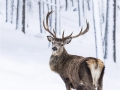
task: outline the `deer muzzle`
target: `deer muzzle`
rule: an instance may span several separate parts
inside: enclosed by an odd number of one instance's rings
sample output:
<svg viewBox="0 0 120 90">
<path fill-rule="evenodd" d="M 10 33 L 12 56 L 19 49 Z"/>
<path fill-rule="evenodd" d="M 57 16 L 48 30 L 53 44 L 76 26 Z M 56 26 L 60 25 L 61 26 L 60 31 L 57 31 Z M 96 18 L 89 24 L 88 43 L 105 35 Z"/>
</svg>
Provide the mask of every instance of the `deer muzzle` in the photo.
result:
<svg viewBox="0 0 120 90">
<path fill-rule="evenodd" d="M 58 49 L 55 47 L 53 47 L 52 50 L 55 51 Z"/>
</svg>

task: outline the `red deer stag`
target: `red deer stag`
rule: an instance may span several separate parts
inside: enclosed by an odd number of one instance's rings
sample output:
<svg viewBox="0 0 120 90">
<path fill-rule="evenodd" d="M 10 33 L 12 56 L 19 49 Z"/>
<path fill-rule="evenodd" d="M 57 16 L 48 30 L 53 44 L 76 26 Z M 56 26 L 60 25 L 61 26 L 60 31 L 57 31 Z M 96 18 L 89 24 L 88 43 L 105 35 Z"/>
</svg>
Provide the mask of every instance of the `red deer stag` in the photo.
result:
<svg viewBox="0 0 120 90">
<path fill-rule="evenodd" d="M 78 90 L 102 90 L 103 77 L 104 73 L 104 67 L 105 67 L 102 61 L 99 59 L 92 57 L 86 57 L 74 55 L 68 54 L 68 53 L 64 47 L 64 45 L 68 44 L 70 43 L 72 39 L 85 34 L 89 29 L 89 24 L 86 20 L 87 26 L 86 28 L 83 32 L 81 28 L 81 30 L 79 34 L 75 36 L 72 36 L 72 32 L 69 36 L 64 37 L 64 33 L 63 31 L 62 38 L 57 38 L 56 35 L 55 31 L 53 30 L 54 33 L 52 33 L 49 29 L 48 24 L 48 20 L 49 16 L 53 11 L 49 12 L 48 13 L 46 16 L 46 26 L 43 20 L 43 25 L 46 31 L 50 33 L 53 36 L 47 36 L 48 41 L 51 42 L 52 42 L 52 55 L 51 55 L 49 63 L 51 70 L 59 74 L 62 79 L 64 82 L 66 86 L 66 90 L 71 90 L 71 88 Z"/>
</svg>

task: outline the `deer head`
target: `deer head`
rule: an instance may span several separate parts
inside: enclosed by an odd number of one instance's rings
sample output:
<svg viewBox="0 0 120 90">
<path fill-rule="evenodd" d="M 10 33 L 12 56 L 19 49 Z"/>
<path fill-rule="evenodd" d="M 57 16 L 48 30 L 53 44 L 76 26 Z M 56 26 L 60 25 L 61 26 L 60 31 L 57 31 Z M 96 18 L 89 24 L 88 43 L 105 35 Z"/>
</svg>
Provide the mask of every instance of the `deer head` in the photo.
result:
<svg viewBox="0 0 120 90">
<path fill-rule="evenodd" d="M 72 39 L 85 34 L 87 32 L 88 32 L 89 28 L 89 24 L 86 20 L 87 26 L 86 28 L 83 32 L 81 28 L 81 30 L 77 35 L 73 36 L 71 35 L 74 33 L 72 33 L 69 35 L 65 37 L 64 36 L 64 32 L 63 30 L 62 38 L 58 38 L 57 39 L 56 34 L 53 28 L 53 33 L 49 30 L 48 21 L 49 16 L 53 11 L 49 12 L 48 12 L 46 16 L 46 26 L 43 19 L 43 25 L 45 30 L 51 34 L 51 36 L 47 36 L 48 41 L 51 42 L 52 42 L 52 47 L 53 55 L 60 55 L 62 52 L 64 48 L 64 44 L 65 45 L 70 43 Z"/>
</svg>

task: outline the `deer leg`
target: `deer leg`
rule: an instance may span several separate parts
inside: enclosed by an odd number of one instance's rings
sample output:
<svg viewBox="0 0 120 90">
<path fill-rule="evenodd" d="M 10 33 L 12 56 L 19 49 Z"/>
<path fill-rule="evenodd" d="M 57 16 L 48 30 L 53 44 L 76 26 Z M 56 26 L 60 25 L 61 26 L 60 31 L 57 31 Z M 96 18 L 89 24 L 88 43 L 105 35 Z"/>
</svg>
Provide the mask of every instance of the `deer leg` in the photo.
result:
<svg viewBox="0 0 120 90">
<path fill-rule="evenodd" d="M 71 90 L 71 83 L 69 79 L 70 78 L 66 78 L 62 76 L 61 77 L 64 82 L 66 86 L 66 90 Z"/>
<path fill-rule="evenodd" d="M 66 87 L 66 90 L 71 90 L 71 88 L 69 83 L 65 83 Z"/>
<path fill-rule="evenodd" d="M 104 90 L 102 89 L 103 83 L 103 79 L 104 71 L 105 67 L 104 67 L 101 73 L 101 75 L 98 82 L 98 88 L 97 86 L 98 90 Z"/>
<path fill-rule="evenodd" d="M 102 79 L 103 77 L 101 79 L 101 76 L 99 80 L 98 87 L 97 86 L 98 90 L 102 90 L 103 83 Z"/>
<path fill-rule="evenodd" d="M 100 82 L 97 88 L 99 89 L 97 90 L 103 90 L 102 87 L 102 82 L 100 80 Z"/>
</svg>

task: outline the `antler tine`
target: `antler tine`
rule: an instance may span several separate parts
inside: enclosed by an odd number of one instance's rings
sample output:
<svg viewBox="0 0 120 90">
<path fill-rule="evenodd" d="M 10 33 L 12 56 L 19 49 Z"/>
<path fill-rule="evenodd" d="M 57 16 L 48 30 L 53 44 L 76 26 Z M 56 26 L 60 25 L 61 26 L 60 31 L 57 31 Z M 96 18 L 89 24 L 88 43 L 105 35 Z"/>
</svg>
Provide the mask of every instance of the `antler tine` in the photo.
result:
<svg viewBox="0 0 120 90">
<path fill-rule="evenodd" d="M 64 32 L 63 30 L 62 39 L 64 39 Z"/>
<path fill-rule="evenodd" d="M 83 28 L 81 28 L 81 30 L 79 34 L 75 36 L 71 36 L 71 38 L 75 38 L 79 36 L 83 35 L 87 32 L 89 31 L 89 24 L 86 19 L 87 28 L 86 26 L 86 29 L 83 31 L 82 32 Z"/>
<path fill-rule="evenodd" d="M 56 35 L 56 33 L 54 29 L 53 30 L 55 37 Z"/>
<path fill-rule="evenodd" d="M 68 36 L 64 37 L 64 30 L 63 33 L 62 38 L 63 40 L 68 38 L 72 36 L 73 32 Z"/>
<path fill-rule="evenodd" d="M 55 31 L 54 34 L 49 30 L 49 27 L 48 27 L 48 19 L 50 14 L 54 12 L 53 11 L 47 13 L 47 15 L 46 15 L 46 27 L 43 19 L 43 25 L 45 30 L 49 32 L 54 38 L 56 38 L 56 34 L 55 34 Z M 55 34 L 55 35 L 54 34 Z"/>
</svg>

